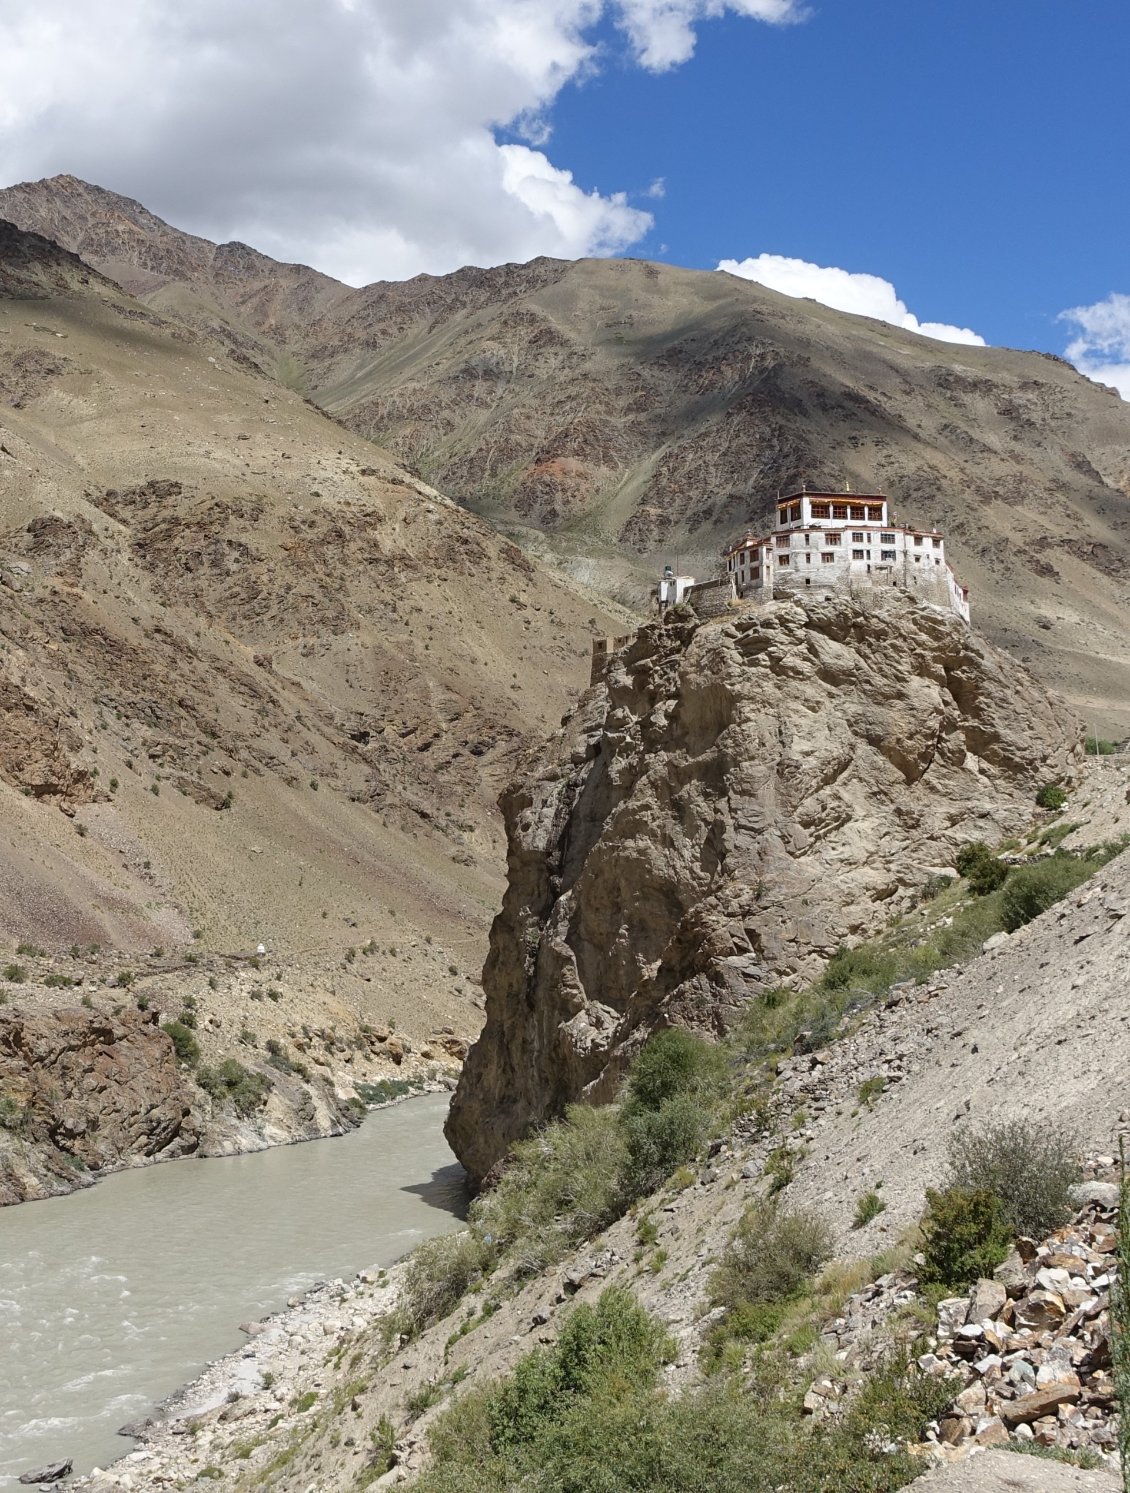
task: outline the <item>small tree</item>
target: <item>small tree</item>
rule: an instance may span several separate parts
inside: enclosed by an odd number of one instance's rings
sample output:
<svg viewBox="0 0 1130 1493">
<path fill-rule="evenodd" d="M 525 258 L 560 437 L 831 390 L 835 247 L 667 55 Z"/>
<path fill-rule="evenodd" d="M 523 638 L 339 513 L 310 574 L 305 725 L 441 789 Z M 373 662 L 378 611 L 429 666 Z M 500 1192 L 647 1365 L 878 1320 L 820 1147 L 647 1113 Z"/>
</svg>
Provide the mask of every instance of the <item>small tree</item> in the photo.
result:
<svg viewBox="0 0 1130 1493">
<path fill-rule="evenodd" d="M 966 880 L 972 892 L 979 896 L 987 895 L 999 888 L 1008 876 L 1009 868 L 995 856 L 983 842 L 971 842 L 960 849 L 955 859 L 956 868 Z"/>
<path fill-rule="evenodd" d="M 1080 1144 L 1076 1135 L 1022 1119 L 961 1126 L 950 1141 L 947 1187 L 969 1193 L 988 1190 L 999 1202 L 1002 1215 L 1013 1233 L 1038 1239 L 1069 1219 L 1071 1212 L 1069 1189 L 1080 1177 Z"/>
<path fill-rule="evenodd" d="M 1035 801 L 1038 807 L 1050 810 L 1057 810 L 1063 807 L 1067 801 L 1067 793 L 1059 784 L 1049 783 L 1041 786 L 1036 795 Z"/>
</svg>

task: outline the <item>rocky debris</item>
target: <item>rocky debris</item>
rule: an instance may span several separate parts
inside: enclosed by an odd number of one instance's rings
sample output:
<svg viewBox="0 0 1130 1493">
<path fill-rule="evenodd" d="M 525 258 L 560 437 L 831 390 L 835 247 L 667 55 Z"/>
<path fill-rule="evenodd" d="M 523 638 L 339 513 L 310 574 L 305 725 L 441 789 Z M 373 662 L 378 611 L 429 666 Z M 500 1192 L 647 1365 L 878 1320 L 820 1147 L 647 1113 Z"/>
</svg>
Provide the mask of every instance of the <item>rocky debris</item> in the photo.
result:
<svg viewBox="0 0 1130 1493">
<path fill-rule="evenodd" d="M 679 1022 L 718 1032 L 752 996 L 788 978 L 810 978 L 841 943 L 865 935 L 912 904 L 923 881 L 968 839 L 998 839 L 1028 823 L 1038 783 L 1073 776 L 1082 752 L 1072 724 L 1034 681 L 954 619 L 897 593 L 868 600 L 782 601 L 713 625 L 681 620 L 647 626 L 609 662 L 604 678 L 547 748 L 526 760 L 522 776 L 502 797 L 509 844 L 509 881 L 484 973 L 488 1023 L 469 1056 L 449 1119 L 448 1136 L 467 1169 L 480 1178 L 526 1129 L 578 1097 L 607 1101 L 632 1053 L 653 1029 Z"/>
<path fill-rule="evenodd" d="M 138 1448 L 108 1469 L 95 1468 L 70 1486 L 105 1493 L 193 1483 L 207 1466 L 230 1464 L 233 1438 L 244 1445 L 237 1464 L 241 1472 L 260 1473 L 292 1436 L 308 1427 L 314 1406 L 326 1404 L 334 1380 L 328 1364 L 335 1352 L 358 1341 L 394 1305 L 400 1274 L 398 1266 L 387 1273 L 374 1267 L 346 1280 L 338 1279 L 317 1285 L 282 1311 L 252 1325 L 251 1342 L 209 1366 L 199 1378 L 172 1396 L 153 1415 L 123 1427 L 121 1433 L 138 1441 Z M 420 1465 L 423 1438 L 411 1431 L 394 1447 L 394 1465 L 404 1474 Z M 343 1406 L 350 1420 L 360 1412 L 367 1394 L 357 1388 Z M 361 1470 L 367 1449 L 347 1442 L 349 1462 Z"/>
<path fill-rule="evenodd" d="M 200 1140 L 192 1090 L 179 1069 L 170 1040 L 159 1028 L 155 1012 L 124 1009 L 118 1016 L 79 1007 L 40 1012 L 0 1008 L 0 1205 L 67 1191 L 91 1181 L 98 1172 L 194 1153 Z"/>
<path fill-rule="evenodd" d="M 22 1484 L 40 1484 L 56 1482 L 70 1475 L 73 1469 L 73 1459 L 68 1459 L 48 1464 L 41 1468 L 21 1474 L 17 1481 Z"/>
<path fill-rule="evenodd" d="M 1015 1441 L 1070 1450 L 1113 1451 L 1117 1444 L 1116 1396 L 1113 1382 L 1110 1309 L 1112 1287 L 1115 1281 L 1116 1209 L 1094 1201 L 1086 1203 L 1071 1223 L 1038 1244 L 1024 1239 L 992 1280 L 978 1280 L 968 1295 L 939 1302 L 937 1336 L 919 1365 L 929 1373 L 956 1375 L 963 1383 L 949 1414 L 938 1423 L 937 1441 L 957 1457 L 976 1447 Z"/>
</svg>

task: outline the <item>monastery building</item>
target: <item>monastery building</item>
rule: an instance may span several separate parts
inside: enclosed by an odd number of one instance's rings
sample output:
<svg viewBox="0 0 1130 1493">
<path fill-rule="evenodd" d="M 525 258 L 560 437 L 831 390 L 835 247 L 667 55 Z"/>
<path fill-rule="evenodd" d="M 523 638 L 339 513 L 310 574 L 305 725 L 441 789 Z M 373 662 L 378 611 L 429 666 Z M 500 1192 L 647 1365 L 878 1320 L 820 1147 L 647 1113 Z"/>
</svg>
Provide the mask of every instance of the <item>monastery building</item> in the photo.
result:
<svg viewBox="0 0 1130 1493">
<path fill-rule="evenodd" d="M 970 614 L 968 589 L 959 582 L 945 559 L 944 539 L 936 529 L 922 530 L 892 522 L 886 497 L 880 494 L 831 493 L 803 491 L 778 499 L 775 530 L 765 537 L 747 533 L 724 550 L 725 574 L 738 599 L 767 600 L 787 590 L 814 590 L 819 594 L 884 587 L 906 589 L 923 601 L 948 608 L 968 623 Z M 694 605 L 694 590 L 688 590 L 688 599 Z"/>
</svg>

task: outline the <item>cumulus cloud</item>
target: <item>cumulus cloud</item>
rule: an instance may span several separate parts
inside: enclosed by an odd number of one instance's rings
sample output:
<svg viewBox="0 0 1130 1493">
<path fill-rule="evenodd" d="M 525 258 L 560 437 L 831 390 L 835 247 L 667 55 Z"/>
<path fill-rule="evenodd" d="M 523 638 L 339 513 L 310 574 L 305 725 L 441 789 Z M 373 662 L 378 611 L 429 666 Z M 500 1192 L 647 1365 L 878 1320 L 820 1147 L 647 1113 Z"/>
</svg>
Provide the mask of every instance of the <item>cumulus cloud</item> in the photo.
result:
<svg viewBox="0 0 1130 1493">
<path fill-rule="evenodd" d="M 617 8 L 621 25 L 630 38 L 640 61 L 651 71 L 665 71 L 688 60 L 694 52 L 696 22 L 720 16 L 727 12 L 774 24 L 786 24 L 804 19 L 807 11 L 801 0 L 620 0 Z"/>
<path fill-rule="evenodd" d="M 1100 302 L 1067 310 L 1060 314 L 1060 320 L 1075 328 L 1077 333 L 1066 349 L 1067 357 L 1089 378 L 1116 387 L 1123 398 L 1130 401 L 1130 295 L 1115 292 Z"/>
<path fill-rule="evenodd" d="M 620 192 L 594 191 L 549 157 L 552 107 L 563 86 L 591 74 L 601 62 L 593 30 L 606 15 L 626 38 L 637 64 L 659 72 L 692 55 L 695 25 L 728 11 L 775 24 L 797 18 L 797 0 L 412 0 L 29 0 L 6 0 L 0 11 L 0 182 L 71 173 L 137 198 L 170 221 L 214 238 L 239 238 L 285 258 L 305 260 L 352 282 L 546 255 L 618 253 L 644 236 L 654 219 Z M 501 143 L 503 129 L 526 143 Z"/>
<path fill-rule="evenodd" d="M 892 283 L 875 275 L 816 265 L 800 259 L 764 253 L 754 258 L 722 260 L 718 266 L 719 270 L 760 283 L 787 295 L 810 298 L 835 309 L 878 319 L 937 340 L 977 346 L 987 345 L 982 337 L 970 329 L 937 322 L 921 322 L 898 296 Z"/>
</svg>

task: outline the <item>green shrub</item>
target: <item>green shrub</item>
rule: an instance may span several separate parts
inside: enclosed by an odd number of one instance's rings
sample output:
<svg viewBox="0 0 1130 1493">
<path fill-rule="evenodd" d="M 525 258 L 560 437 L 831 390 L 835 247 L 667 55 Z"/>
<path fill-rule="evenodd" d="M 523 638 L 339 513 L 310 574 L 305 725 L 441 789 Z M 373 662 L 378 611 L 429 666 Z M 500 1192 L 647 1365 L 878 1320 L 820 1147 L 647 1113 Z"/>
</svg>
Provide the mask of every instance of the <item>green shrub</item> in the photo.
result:
<svg viewBox="0 0 1130 1493">
<path fill-rule="evenodd" d="M 897 973 L 894 953 L 872 945 L 863 944 L 850 949 L 842 948 L 828 961 L 821 982 L 825 989 L 832 991 L 860 990 L 872 995 L 882 994 L 895 979 Z"/>
<path fill-rule="evenodd" d="M 627 1156 L 623 1174 L 626 1194 L 632 1199 L 655 1192 L 677 1168 L 693 1159 L 705 1142 L 711 1118 L 692 1094 L 679 1094 L 667 1100 L 656 1110 L 626 1108 L 622 1120 L 627 1146 Z"/>
<path fill-rule="evenodd" d="M 495 1188 L 478 1199 L 471 1209 L 471 1225 L 480 1236 L 489 1236 L 498 1252 L 505 1255 L 518 1276 L 536 1274 L 561 1257 L 571 1247 L 605 1227 L 623 1212 L 626 1205 L 623 1176 L 628 1154 L 623 1128 L 615 1107 L 571 1106 L 563 1117 L 516 1146 L 505 1171 Z"/>
<path fill-rule="evenodd" d="M 947 1186 L 968 1192 L 987 1190 L 997 1198 L 1003 1215 L 1013 1233 L 1039 1239 L 1067 1221 L 1072 1211 L 1068 1195 L 1070 1187 L 1079 1180 L 1081 1143 L 1075 1134 L 1023 1119 L 962 1126 L 950 1141 Z"/>
<path fill-rule="evenodd" d="M 1056 783 L 1048 783 L 1041 786 L 1036 795 L 1035 801 L 1037 806 L 1044 809 L 1054 810 L 1060 809 L 1066 804 L 1068 796 L 1066 790 Z"/>
<path fill-rule="evenodd" d="M 22 1129 L 27 1119 L 27 1110 L 11 1095 L 0 1095 L 0 1128 L 13 1132 Z"/>
<path fill-rule="evenodd" d="M 1112 755 L 1118 752 L 1118 743 L 1093 734 L 1086 737 L 1085 744 L 1085 750 L 1088 755 Z"/>
<path fill-rule="evenodd" d="M 281 1042 L 274 1038 L 269 1038 L 266 1042 L 267 1060 L 270 1064 L 281 1072 L 297 1076 L 305 1080 L 309 1080 L 311 1075 L 308 1066 L 299 1059 L 291 1057 Z"/>
<path fill-rule="evenodd" d="M 175 1020 L 163 1024 L 162 1029 L 172 1042 L 177 1060 L 190 1066 L 195 1066 L 199 1061 L 201 1054 L 200 1046 L 192 1031 L 180 1021 Z"/>
<path fill-rule="evenodd" d="M 27 977 L 27 971 L 23 966 L 14 963 L 10 963 L 3 969 L 3 978 L 9 982 L 14 984 L 23 983 Z"/>
<path fill-rule="evenodd" d="M 800 1210 L 784 1210 L 771 1200 L 757 1200 L 746 1209 L 710 1280 L 711 1301 L 731 1311 L 748 1303 L 768 1303 L 786 1301 L 795 1296 L 831 1256 L 833 1240 L 830 1228 L 818 1214 Z"/>
<path fill-rule="evenodd" d="M 1058 854 L 1048 859 L 1016 870 L 1004 889 L 1002 911 L 1005 928 L 1013 932 L 1056 903 L 1093 874 L 1095 868 L 1090 862 L 1064 854 Z"/>
<path fill-rule="evenodd" d="M 419 1493 L 626 1493 L 833 1493 L 892 1493 L 921 1470 L 907 1454 L 886 1452 L 878 1427 L 893 1426 L 917 1439 L 953 1389 L 903 1367 L 880 1378 L 863 1414 L 849 1414 L 845 1424 L 811 1430 L 782 1398 L 779 1385 L 757 1385 L 751 1394 L 725 1383 L 670 1398 L 658 1388 L 660 1369 L 671 1350 L 661 1331 L 625 1292 L 608 1292 L 592 1307 L 579 1307 L 565 1325 L 558 1346 L 530 1354 L 503 1382 L 467 1393 L 438 1418 L 429 1437 L 430 1463 L 416 1487 Z"/>
<path fill-rule="evenodd" d="M 871 1189 L 861 1195 L 857 1202 L 853 1219 L 852 1227 L 857 1230 L 864 1227 L 886 1209 L 886 1204 L 877 1191 Z"/>
<path fill-rule="evenodd" d="M 724 1051 L 715 1044 L 696 1038 L 682 1028 L 671 1028 L 658 1033 L 649 1040 L 632 1063 L 626 1085 L 625 1109 L 657 1112 L 669 1100 L 685 1094 L 711 1094 L 716 1093 L 724 1076 L 726 1061 Z"/>
<path fill-rule="evenodd" d="M 415 1250 L 408 1259 L 401 1291 L 396 1309 L 385 1321 L 385 1329 L 390 1336 L 400 1334 L 410 1338 L 418 1336 L 425 1328 L 447 1316 L 493 1261 L 493 1250 L 473 1232 L 463 1232 L 429 1240 Z"/>
<path fill-rule="evenodd" d="M 1008 877 L 1008 866 L 997 858 L 983 842 L 970 842 L 959 850 L 955 859 L 955 865 L 960 874 L 965 878 L 971 891 L 978 896 L 984 896 L 997 890 Z"/>
<path fill-rule="evenodd" d="M 927 1209 L 923 1224 L 923 1253 L 926 1260 L 919 1274 L 924 1283 L 958 1289 L 977 1279 L 989 1276 L 1007 1255 L 1012 1242 L 1012 1234 L 999 1199 L 994 1192 L 986 1188 L 971 1190 L 950 1186 L 943 1192 L 927 1190 Z"/>
<path fill-rule="evenodd" d="M 43 982 L 45 986 L 52 988 L 71 988 L 75 982 L 68 976 L 57 972 L 53 972 L 46 975 Z"/>
<path fill-rule="evenodd" d="M 251 1115 L 262 1105 L 272 1087 L 271 1079 L 262 1074 L 249 1070 L 237 1060 L 229 1057 L 214 1066 L 203 1066 L 198 1070 L 197 1081 L 216 1103 L 233 1109 L 241 1116 Z"/>
</svg>

